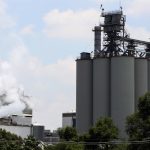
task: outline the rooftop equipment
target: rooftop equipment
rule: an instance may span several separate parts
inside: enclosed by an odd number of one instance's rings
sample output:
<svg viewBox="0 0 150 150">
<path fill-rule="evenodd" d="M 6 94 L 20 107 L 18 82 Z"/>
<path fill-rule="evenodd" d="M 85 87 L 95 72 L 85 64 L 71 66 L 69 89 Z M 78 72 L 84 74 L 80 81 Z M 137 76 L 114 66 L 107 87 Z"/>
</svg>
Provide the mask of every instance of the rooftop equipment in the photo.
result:
<svg viewBox="0 0 150 150">
<path fill-rule="evenodd" d="M 105 21 L 98 26 L 95 26 L 94 30 L 93 30 L 95 33 L 95 41 L 94 56 L 97 57 L 102 57 L 121 56 L 132 56 L 145 58 L 146 57 L 150 57 L 150 42 L 130 38 L 129 34 L 126 32 L 125 27 L 126 17 L 127 16 L 123 15 L 122 7 L 121 10 L 106 12 L 105 13 L 103 8 L 102 10 L 101 17 L 103 17 Z M 103 48 L 101 48 L 101 37 L 103 31 Z M 140 47 L 140 52 L 139 50 L 139 46 L 143 46 L 143 48 Z"/>
</svg>

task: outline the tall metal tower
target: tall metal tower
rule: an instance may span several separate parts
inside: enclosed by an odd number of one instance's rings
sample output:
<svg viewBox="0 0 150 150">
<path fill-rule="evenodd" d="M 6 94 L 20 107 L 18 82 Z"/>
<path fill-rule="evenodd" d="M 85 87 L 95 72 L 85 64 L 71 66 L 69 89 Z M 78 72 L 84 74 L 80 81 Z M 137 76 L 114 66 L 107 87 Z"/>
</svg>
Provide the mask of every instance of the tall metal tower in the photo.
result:
<svg viewBox="0 0 150 150">
<path fill-rule="evenodd" d="M 123 15 L 123 14 L 122 7 L 121 10 L 115 11 L 105 12 L 103 8 L 102 10 L 101 17 L 105 18 L 103 23 L 100 23 L 100 25 L 95 27 L 93 31 L 95 32 L 95 41 L 94 56 L 97 57 L 102 57 L 121 56 L 132 56 L 145 58 L 150 56 L 150 42 L 134 39 L 130 38 L 129 34 L 128 34 L 125 29 L 126 17 L 127 16 Z M 102 44 L 102 40 L 103 38 L 103 43 Z M 140 45 L 140 49 L 139 51 L 139 47 Z"/>
</svg>

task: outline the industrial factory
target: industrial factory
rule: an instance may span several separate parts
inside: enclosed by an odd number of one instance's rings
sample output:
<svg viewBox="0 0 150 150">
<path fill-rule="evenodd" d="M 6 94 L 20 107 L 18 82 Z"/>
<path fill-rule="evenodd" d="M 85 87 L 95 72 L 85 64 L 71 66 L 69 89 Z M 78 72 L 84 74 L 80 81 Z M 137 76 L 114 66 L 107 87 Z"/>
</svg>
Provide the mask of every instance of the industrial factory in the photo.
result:
<svg viewBox="0 0 150 150">
<path fill-rule="evenodd" d="M 101 17 L 105 20 L 98 25 L 99 26 L 95 26 L 93 30 L 95 35 L 94 46 L 94 52 L 89 53 L 87 52 L 82 52 L 80 56 L 76 61 L 76 84 L 77 88 L 76 93 L 76 127 L 79 134 L 82 134 L 88 131 L 90 127 L 92 127 L 100 117 L 111 117 L 113 121 L 118 128 L 120 132 L 120 137 L 126 137 L 125 130 L 125 123 L 126 117 L 130 115 L 136 111 L 139 97 L 141 96 L 150 90 L 150 42 L 134 39 L 130 37 L 129 33 L 127 33 L 125 28 L 126 18 L 121 8 L 119 11 L 106 12 L 102 9 Z"/>
<path fill-rule="evenodd" d="M 6 130 L 6 131 L 17 135 L 23 138 L 27 138 L 28 136 L 32 136 L 36 138 L 38 140 L 48 143 L 56 142 L 59 141 L 59 137 L 57 133 L 55 132 L 51 132 L 50 130 L 46 130 L 44 126 L 42 125 L 36 125 L 32 123 L 32 109 L 29 103 L 29 101 L 32 99 L 28 96 L 23 94 L 25 93 L 24 92 L 17 89 L 11 88 L 9 90 L 7 89 L 1 89 L 0 92 L 0 129 Z"/>
<path fill-rule="evenodd" d="M 0 128 L 12 133 L 17 135 L 23 138 L 26 138 L 32 134 L 32 115 L 20 115 L 22 116 L 15 115 L 11 115 L 11 116 L 0 118 Z"/>
<path fill-rule="evenodd" d="M 24 114 L 20 115 L 13 115 L 7 116 L 0 118 L 0 129 L 6 130 L 6 131 L 17 135 L 23 138 L 27 138 L 28 136 L 32 136 L 36 139 L 42 141 L 46 143 L 58 142 L 59 141 L 59 137 L 57 133 L 55 132 L 51 132 L 50 130 L 46 130 L 44 126 L 42 125 L 38 125 L 32 124 L 32 114 Z"/>
</svg>

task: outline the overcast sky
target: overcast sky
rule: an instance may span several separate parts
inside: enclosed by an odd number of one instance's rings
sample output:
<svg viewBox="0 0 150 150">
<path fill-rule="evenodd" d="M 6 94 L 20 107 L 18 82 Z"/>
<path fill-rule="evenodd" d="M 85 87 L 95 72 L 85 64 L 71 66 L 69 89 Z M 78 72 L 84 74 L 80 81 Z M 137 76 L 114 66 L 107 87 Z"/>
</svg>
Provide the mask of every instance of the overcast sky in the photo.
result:
<svg viewBox="0 0 150 150">
<path fill-rule="evenodd" d="M 144 40 L 149 40 L 150 36 L 150 8 L 149 10 L 150 0 L 73 0 L 0 0 L 0 63 L 3 64 L 0 68 L 0 76 L 4 74 L 8 74 L 8 82 L 14 81 L 19 87 L 24 88 L 26 94 L 33 97 L 32 101 L 33 113 L 33 123 L 43 124 L 47 128 L 52 130 L 61 126 L 62 120 L 62 112 L 66 112 L 75 111 L 76 97 L 76 86 L 75 79 L 76 75 L 75 60 L 78 55 L 83 51 L 87 51 L 89 52 L 93 51 L 93 37 L 92 28 L 100 23 L 100 4 L 102 3 L 106 11 L 113 10 L 118 10 L 121 4 L 123 6 L 124 14 L 128 15 L 127 17 L 127 30 L 133 38 L 134 37 Z"/>
</svg>

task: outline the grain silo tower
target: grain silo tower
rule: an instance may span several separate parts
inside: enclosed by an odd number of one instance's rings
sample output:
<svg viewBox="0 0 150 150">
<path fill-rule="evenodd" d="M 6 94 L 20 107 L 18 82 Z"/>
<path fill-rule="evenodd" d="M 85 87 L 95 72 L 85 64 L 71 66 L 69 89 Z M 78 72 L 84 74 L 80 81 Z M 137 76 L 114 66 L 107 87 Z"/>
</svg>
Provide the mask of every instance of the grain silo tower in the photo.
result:
<svg viewBox="0 0 150 150">
<path fill-rule="evenodd" d="M 123 14 L 122 9 L 118 11 L 104 12 L 103 8 L 101 16 L 104 18 L 104 22 L 94 28 L 95 37 L 94 42 L 94 56 L 91 57 L 90 53 L 81 53 L 81 57 L 77 61 L 77 93 L 76 97 L 77 125 L 77 131 L 81 134 L 87 132 L 90 127 L 101 117 L 111 117 L 116 125 L 120 131 L 120 137 L 126 137 L 125 130 L 125 121 L 127 116 L 135 112 L 136 110 L 139 97 L 143 95 L 146 92 L 150 90 L 150 42 L 148 42 L 130 38 L 130 37 L 125 30 L 125 24 L 126 18 Z"/>
<path fill-rule="evenodd" d="M 110 116 L 109 101 L 110 90 L 109 89 L 109 84 L 110 64 L 110 59 L 106 57 L 100 57 L 99 55 L 101 51 L 101 30 L 102 30 L 101 26 L 96 26 L 93 31 L 94 31 L 95 35 L 94 46 L 95 44 L 94 49 L 93 66 L 93 123 L 95 123 L 99 117 L 108 116 L 106 117 Z"/>
<path fill-rule="evenodd" d="M 79 133 L 83 133 L 87 132 L 90 127 L 92 126 L 92 120 L 93 116 L 92 118 L 93 111 L 92 105 L 93 95 L 93 85 L 92 87 L 93 81 L 93 61 L 90 56 L 90 53 L 87 53 L 83 52 L 80 57 L 76 62 L 76 73 L 77 71 L 76 77 L 77 83 L 76 88 L 77 86 L 76 93 L 76 99 L 77 97 L 76 108 L 77 109 L 76 112 L 77 118 L 78 118 L 76 123 L 77 129 Z"/>
</svg>

